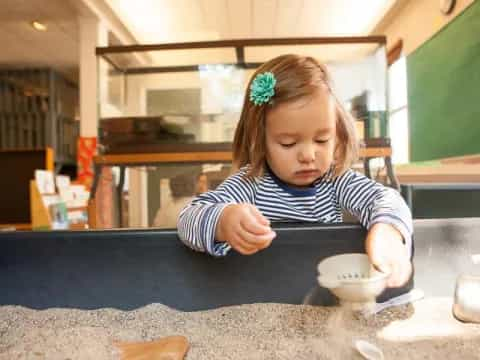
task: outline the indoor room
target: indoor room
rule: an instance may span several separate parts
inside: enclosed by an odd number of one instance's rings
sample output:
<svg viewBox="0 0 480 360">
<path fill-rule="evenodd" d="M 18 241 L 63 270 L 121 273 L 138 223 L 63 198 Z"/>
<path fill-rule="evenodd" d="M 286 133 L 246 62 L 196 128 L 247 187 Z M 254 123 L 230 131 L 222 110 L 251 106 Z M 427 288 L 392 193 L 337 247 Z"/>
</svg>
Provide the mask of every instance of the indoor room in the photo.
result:
<svg viewBox="0 0 480 360">
<path fill-rule="evenodd" d="M 469 0 L 0 0 L 0 169 L 0 359 L 439 359 L 478 359 L 480 332 L 480 146 L 480 1 Z"/>
</svg>

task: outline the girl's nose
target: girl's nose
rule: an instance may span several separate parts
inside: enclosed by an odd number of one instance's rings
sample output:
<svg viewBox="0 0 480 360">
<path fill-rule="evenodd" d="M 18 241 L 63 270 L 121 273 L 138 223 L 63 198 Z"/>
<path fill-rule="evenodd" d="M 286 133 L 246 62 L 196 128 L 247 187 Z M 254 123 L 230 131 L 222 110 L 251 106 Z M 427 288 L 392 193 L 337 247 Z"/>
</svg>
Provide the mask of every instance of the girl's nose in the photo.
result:
<svg viewBox="0 0 480 360">
<path fill-rule="evenodd" d="M 299 161 L 303 163 L 309 163 L 314 161 L 315 159 L 315 147 L 311 145 L 306 145 L 301 148 L 299 153 L 298 156 Z"/>
</svg>

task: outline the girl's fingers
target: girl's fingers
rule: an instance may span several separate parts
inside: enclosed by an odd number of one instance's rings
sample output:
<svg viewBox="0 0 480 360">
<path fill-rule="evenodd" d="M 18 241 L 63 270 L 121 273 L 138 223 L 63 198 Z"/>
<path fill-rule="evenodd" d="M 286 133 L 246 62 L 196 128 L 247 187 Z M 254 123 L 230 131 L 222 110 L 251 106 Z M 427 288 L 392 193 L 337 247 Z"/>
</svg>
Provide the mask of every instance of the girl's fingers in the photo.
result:
<svg viewBox="0 0 480 360">
<path fill-rule="evenodd" d="M 270 227 L 270 223 L 260 212 L 255 206 L 252 205 L 248 206 L 242 206 L 237 214 L 237 223 L 235 224 L 226 231 L 226 236 L 230 245 L 239 252 L 245 255 L 249 255 L 254 253 L 269 246 L 276 234 Z"/>
<path fill-rule="evenodd" d="M 391 266 L 392 271 L 389 277 L 387 284 L 388 287 L 397 287 L 400 281 L 400 275 L 401 275 L 397 266 Z"/>
<path fill-rule="evenodd" d="M 387 287 L 394 287 L 398 286 L 397 284 L 399 281 L 399 274 L 400 276 L 398 265 L 395 263 L 388 263 L 384 261 L 380 262 L 376 261 L 378 262 L 373 263 L 375 268 L 384 273 L 388 274 L 387 285 Z"/>
<path fill-rule="evenodd" d="M 244 255 L 250 255 L 258 251 L 258 247 L 251 245 L 243 240 L 241 236 L 242 235 L 234 235 L 229 243 L 234 249 Z"/>
<path fill-rule="evenodd" d="M 266 224 L 261 222 L 257 216 L 250 212 L 244 215 L 240 221 L 240 226 L 251 234 L 260 235 L 266 234 L 272 231 L 269 225 Z"/>
<path fill-rule="evenodd" d="M 408 262 L 402 263 L 402 265 L 400 267 L 400 271 L 399 282 L 397 286 L 401 286 L 408 282 L 409 278 L 410 279 L 412 272 L 412 266 L 409 260 Z"/>
<path fill-rule="evenodd" d="M 249 207 L 251 214 L 256 218 L 259 223 L 265 226 L 270 227 L 270 221 L 253 205 Z"/>
<path fill-rule="evenodd" d="M 259 250 L 260 249 L 243 247 L 242 244 L 238 243 L 236 243 L 234 247 L 234 249 L 243 255 L 252 255 L 259 251 Z"/>
<path fill-rule="evenodd" d="M 258 244 L 259 249 L 264 249 L 270 246 L 271 243 L 276 236 L 276 234 L 274 231 L 270 231 L 269 233 L 262 235 L 256 235 L 256 240 Z"/>
<path fill-rule="evenodd" d="M 411 266 L 410 262 L 404 263 L 397 262 L 393 264 L 392 263 L 391 269 L 392 267 L 392 273 L 387 283 L 387 286 L 392 287 L 398 287 L 404 285 L 409 279 L 411 275 Z"/>
<path fill-rule="evenodd" d="M 250 245 L 255 247 L 261 249 L 268 247 L 273 239 L 277 234 L 271 230 L 266 233 L 260 234 L 260 235 L 249 232 L 247 229 L 241 228 L 238 233 L 242 240 Z"/>
</svg>

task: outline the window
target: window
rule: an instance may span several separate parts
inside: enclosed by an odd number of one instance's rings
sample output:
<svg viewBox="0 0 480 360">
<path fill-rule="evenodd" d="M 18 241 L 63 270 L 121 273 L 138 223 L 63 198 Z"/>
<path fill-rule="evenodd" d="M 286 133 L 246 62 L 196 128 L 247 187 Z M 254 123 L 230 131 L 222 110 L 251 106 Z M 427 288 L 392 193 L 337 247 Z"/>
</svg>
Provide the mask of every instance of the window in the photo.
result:
<svg viewBox="0 0 480 360">
<path fill-rule="evenodd" d="M 389 131 L 393 153 L 392 158 L 393 164 L 409 163 L 409 128 L 408 111 L 407 88 L 407 75 L 406 58 L 403 56 L 390 66 L 388 72 L 389 83 L 388 84 L 389 104 L 388 108 L 389 116 Z"/>
</svg>

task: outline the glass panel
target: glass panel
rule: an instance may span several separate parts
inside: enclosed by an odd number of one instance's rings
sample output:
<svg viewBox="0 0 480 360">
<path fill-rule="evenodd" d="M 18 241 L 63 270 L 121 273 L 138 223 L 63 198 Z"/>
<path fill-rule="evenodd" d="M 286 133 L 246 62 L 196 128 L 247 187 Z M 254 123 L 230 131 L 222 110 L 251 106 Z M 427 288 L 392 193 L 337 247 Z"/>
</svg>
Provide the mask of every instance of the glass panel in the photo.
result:
<svg viewBox="0 0 480 360">
<path fill-rule="evenodd" d="M 203 64 L 221 64 L 236 63 L 235 48 L 203 48 L 201 49 L 181 49 L 138 52 L 133 51 L 128 53 L 112 53 L 107 56 L 120 67 L 126 69 L 150 68 L 172 66 L 183 66 Z"/>
<path fill-rule="evenodd" d="M 184 165 L 169 169 L 168 166 L 160 166 L 155 169 L 150 169 L 148 176 L 148 184 L 149 202 L 148 206 L 149 220 L 149 226 L 161 228 L 176 228 L 177 219 L 180 212 L 195 196 L 201 193 L 215 188 L 230 174 L 232 170 L 230 165 L 202 164 L 204 165 Z"/>
<path fill-rule="evenodd" d="M 350 62 L 331 63 L 327 64 L 332 74 L 335 85 L 335 89 L 341 101 L 347 104 L 347 108 L 351 111 L 355 118 L 363 122 L 363 133 L 365 138 L 375 138 L 387 136 L 387 124 L 386 71 L 387 66 L 385 52 L 385 47 L 381 48 L 359 60 Z"/>
<path fill-rule="evenodd" d="M 98 84 L 100 117 L 105 118 L 115 116 L 121 116 L 125 111 L 125 75 L 111 64 L 102 58 L 99 58 L 98 65 Z"/>
<path fill-rule="evenodd" d="M 238 121 L 246 85 L 254 70 L 235 65 L 235 49 L 230 48 L 165 50 L 116 54 L 106 54 L 109 59 L 125 71 L 119 71 L 101 58 L 99 76 L 101 118 L 99 122 L 99 139 L 105 153 L 129 152 L 134 146 L 153 146 L 171 143 L 181 146 L 185 144 L 209 144 L 228 143 L 232 141 L 235 128 Z M 284 53 L 295 53 L 313 56 L 326 63 L 332 74 L 336 93 L 359 120 L 359 128 L 366 138 L 386 136 L 388 132 L 386 106 L 386 59 L 384 46 L 370 43 L 352 44 L 336 44 L 244 47 L 245 63 L 257 64 Z"/>
</svg>

